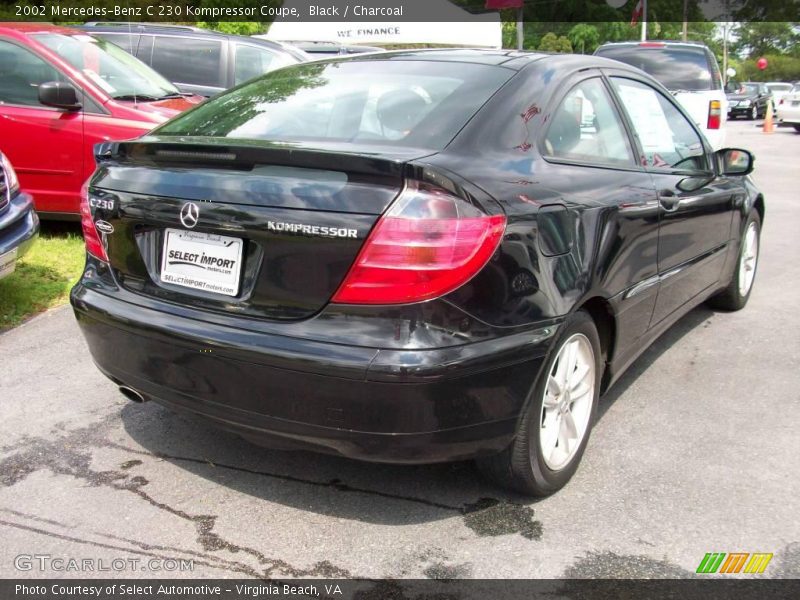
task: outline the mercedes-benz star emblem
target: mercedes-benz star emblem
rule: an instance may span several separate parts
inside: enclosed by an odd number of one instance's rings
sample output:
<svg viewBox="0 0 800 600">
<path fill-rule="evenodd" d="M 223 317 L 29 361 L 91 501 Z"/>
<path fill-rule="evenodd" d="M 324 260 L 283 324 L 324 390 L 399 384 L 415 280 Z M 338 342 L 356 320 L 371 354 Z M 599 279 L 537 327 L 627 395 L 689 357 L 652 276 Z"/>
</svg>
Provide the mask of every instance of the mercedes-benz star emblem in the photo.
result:
<svg viewBox="0 0 800 600">
<path fill-rule="evenodd" d="M 182 206 L 180 214 L 180 220 L 185 227 L 190 229 L 196 226 L 199 219 L 199 208 L 195 203 L 187 202 Z"/>
</svg>

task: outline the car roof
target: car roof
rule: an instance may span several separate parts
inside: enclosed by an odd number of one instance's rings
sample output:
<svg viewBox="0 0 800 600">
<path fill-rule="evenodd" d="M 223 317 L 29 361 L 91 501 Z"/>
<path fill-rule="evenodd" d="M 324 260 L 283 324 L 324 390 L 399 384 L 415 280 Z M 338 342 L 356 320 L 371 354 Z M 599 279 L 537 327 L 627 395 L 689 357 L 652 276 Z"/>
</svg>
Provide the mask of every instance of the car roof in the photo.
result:
<svg viewBox="0 0 800 600">
<path fill-rule="evenodd" d="M 437 49 L 416 49 L 396 50 L 384 52 L 354 54 L 333 56 L 314 62 L 322 62 L 392 60 L 407 60 L 437 62 L 453 62 L 481 64 L 519 69 L 534 60 L 548 56 L 544 53 L 522 52 L 514 50 L 463 48 L 441 48 Z"/>
<path fill-rule="evenodd" d="M 665 46 L 683 46 L 695 48 L 708 48 L 704 43 L 695 41 L 667 40 L 646 40 L 644 41 L 631 41 L 609 42 L 604 43 L 599 47 L 614 46 L 635 46 L 655 48 Z"/>
<path fill-rule="evenodd" d="M 192 26 L 149 23 L 103 22 L 88 22 L 83 25 L 74 27 L 85 33 L 124 33 L 147 34 L 162 34 L 172 36 L 199 37 L 222 40 L 237 40 L 241 42 L 249 42 L 285 52 L 291 52 L 284 45 L 265 38 L 224 33 Z"/>
<path fill-rule="evenodd" d="M 308 53 L 338 53 L 343 50 L 355 53 L 362 52 L 384 52 L 385 48 L 356 44 L 345 44 L 333 41 L 317 41 L 293 40 L 288 42 Z"/>
<path fill-rule="evenodd" d="M 642 75 L 640 70 L 624 63 L 599 56 L 524 51 L 500 49 L 451 48 L 443 49 L 432 49 L 397 50 L 379 53 L 342 55 L 328 57 L 314 62 L 364 61 L 390 60 L 470 63 L 494 66 L 520 71 L 533 64 L 556 69 L 612 68 Z"/>
<path fill-rule="evenodd" d="M 75 29 L 71 29 L 66 27 L 46 23 L 30 22 L 0 22 L 0 30 L 5 29 L 15 31 L 22 34 L 45 33 L 59 33 L 67 35 L 74 35 L 78 33 Z"/>
</svg>

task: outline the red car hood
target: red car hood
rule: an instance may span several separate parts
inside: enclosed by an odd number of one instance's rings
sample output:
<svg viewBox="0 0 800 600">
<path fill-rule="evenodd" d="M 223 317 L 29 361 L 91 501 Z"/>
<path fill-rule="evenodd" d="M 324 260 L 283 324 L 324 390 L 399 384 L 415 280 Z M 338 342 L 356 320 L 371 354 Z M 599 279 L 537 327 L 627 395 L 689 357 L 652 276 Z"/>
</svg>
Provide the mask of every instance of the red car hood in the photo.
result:
<svg viewBox="0 0 800 600">
<path fill-rule="evenodd" d="M 122 102 L 120 103 L 143 112 L 161 116 L 167 119 L 193 107 L 202 102 L 205 98 L 201 96 L 194 95 L 180 98 L 172 98 L 164 100 L 152 102 Z"/>
</svg>

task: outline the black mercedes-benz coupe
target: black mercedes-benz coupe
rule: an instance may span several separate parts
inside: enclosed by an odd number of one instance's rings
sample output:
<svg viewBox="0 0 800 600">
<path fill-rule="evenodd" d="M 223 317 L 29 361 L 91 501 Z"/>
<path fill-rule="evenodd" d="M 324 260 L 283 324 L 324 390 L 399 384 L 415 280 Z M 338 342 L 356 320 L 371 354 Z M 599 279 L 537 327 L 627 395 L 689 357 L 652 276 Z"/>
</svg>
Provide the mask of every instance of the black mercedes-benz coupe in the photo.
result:
<svg viewBox="0 0 800 600">
<path fill-rule="evenodd" d="M 651 342 L 691 308 L 707 300 L 724 309 L 741 309 L 751 295 L 765 201 L 749 178 L 754 158 L 744 149 L 711 150 L 692 120 L 659 83 L 635 68 L 597 57 L 466 50 L 389 52 L 287 67 L 240 86 L 174 119 L 139 140 L 97 146 L 98 169 L 88 185 L 82 211 L 88 256 L 84 274 L 71 293 L 72 304 L 97 366 L 129 397 L 200 415 L 261 445 L 319 450 L 372 461 L 423 463 L 474 458 L 496 481 L 524 493 L 544 496 L 562 487 L 575 471 L 586 446 L 600 396 Z"/>
</svg>

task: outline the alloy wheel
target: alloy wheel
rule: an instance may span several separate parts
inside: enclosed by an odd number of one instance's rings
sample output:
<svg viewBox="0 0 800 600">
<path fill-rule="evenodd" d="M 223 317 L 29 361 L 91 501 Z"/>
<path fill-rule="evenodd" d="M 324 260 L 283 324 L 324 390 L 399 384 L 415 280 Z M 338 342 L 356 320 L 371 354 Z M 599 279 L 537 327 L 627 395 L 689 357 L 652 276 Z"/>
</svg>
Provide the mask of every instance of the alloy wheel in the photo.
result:
<svg viewBox="0 0 800 600">
<path fill-rule="evenodd" d="M 567 466 L 575 455 L 587 432 L 592 409 L 596 376 L 596 363 L 592 346 L 589 340 L 585 335 L 578 333 L 572 336 L 563 344 L 549 373 L 544 392 L 540 420 L 539 444 L 542 458 L 549 469 L 557 471 Z"/>
<path fill-rule="evenodd" d="M 739 281 L 739 292 L 742 297 L 746 296 L 749 292 L 752 285 L 755 274 L 758 259 L 759 245 L 758 232 L 756 223 L 751 222 L 748 227 L 744 237 L 741 253 L 738 277 Z"/>
</svg>

